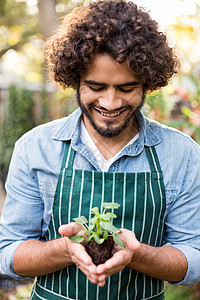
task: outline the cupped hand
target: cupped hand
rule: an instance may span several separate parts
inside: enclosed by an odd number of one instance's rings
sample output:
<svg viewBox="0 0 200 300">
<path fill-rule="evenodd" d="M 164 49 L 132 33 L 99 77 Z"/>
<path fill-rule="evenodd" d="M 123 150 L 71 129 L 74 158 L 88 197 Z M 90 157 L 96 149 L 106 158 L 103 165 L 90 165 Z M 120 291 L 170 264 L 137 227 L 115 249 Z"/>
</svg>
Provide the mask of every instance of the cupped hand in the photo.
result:
<svg viewBox="0 0 200 300">
<path fill-rule="evenodd" d="M 86 230 L 86 228 L 82 225 L 81 225 L 74 222 L 68 224 L 60 226 L 59 231 L 60 234 L 63 235 L 66 240 L 67 245 L 69 253 L 71 257 L 72 262 L 85 274 L 92 283 L 97 284 L 98 282 L 97 266 L 94 264 L 91 258 L 86 251 L 84 246 L 78 243 L 72 242 L 68 237 L 78 234 L 78 232 L 82 230 Z"/>
<path fill-rule="evenodd" d="M 114 253 L 112 257 L 103 264 L 97 266 L 98 282 L 96 283 L 100 286 L 104 286 L 105 284 L 106 278 L 123 270 L 130 262 L 132 258 L 134 251 L 138 250 L 140 248 L 140 244 L 138 240 L 136 238 L 134 233 L 133 232 L 126 229 L 122 229 L 120 234 L 119 234 L 121 238 L 126 245 L 126 248 L 122 248 L 116 245 L 115 245 L 114 249 Z"/>
<path fill-rule="evenodd" d="M 72 260 L 76 265 L 87 277 L 91 282 L 100 286 L 100 287 L 105 286 L 106 278 L 123 270 L 130 262 L 132 258 L 133 253 L 140 248 L 140 243 L 136 238 L 134 233 L 126 229 L 122 229 L 119 234 L 121 238 L 126 245 L 126 248 L 122 248 L 117 245 L 115 245 L 112 257 L 103 264 L 97 266 L 93 263 L 91 258 L 86 251 L 84 246 L 78 243 L 72 242 L 68 237 L 78 234 L 79 231 L 86 230 L 84 226 L 73 222 L 65 225 L 62 225 L 59 229 L 59 233 L 66 238 L 68 250 Z"/>
</svg>

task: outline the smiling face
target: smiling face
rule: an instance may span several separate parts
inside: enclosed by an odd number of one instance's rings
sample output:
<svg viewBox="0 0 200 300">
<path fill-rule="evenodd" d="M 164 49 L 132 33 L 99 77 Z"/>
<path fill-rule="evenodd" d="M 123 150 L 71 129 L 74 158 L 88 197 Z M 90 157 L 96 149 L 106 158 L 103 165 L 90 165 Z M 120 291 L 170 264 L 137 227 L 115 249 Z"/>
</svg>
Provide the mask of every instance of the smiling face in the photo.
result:
<svg viewBox="0 0 200 300">
<path fill-rule="evenodd" d="M 143 88 L 136 76 L 128 66 L 126 62 L 121 64 L 118 63 L 106 54 L 97 54 L 94 58 L 93 62 L 89 70 L 80 78 L 80 86 L 77 99 L 83 113 L 83 120 L 86 127 L 90 134 L 94 134 L 93 130 L 104 137 L 111 138 L 119 135 L 126 130 L 128 132 L 132 132 L 134 121 L 134 114 L 136 110 L 142 106 L 143 100 Z"/>
</svg>

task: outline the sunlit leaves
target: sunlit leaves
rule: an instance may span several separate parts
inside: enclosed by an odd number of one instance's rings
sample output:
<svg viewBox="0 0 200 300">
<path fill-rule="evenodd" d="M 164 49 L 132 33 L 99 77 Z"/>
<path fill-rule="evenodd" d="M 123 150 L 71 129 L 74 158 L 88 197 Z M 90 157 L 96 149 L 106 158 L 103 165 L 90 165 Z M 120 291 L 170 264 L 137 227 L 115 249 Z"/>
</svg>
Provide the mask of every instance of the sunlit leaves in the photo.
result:
<svg viewBox="0 0 200 300">
<path fill-rule="evenodd" d="M 101 222 L 100 224 L 102 228 L 108 232 L 114 233 L 115 232 L 119 229 L 114 226 L 109 222 L 101 221 Z"/>
<path fill-rule="evenodd" d="M 113 236 L 114 242 L 120 246 L 124 248 L 127 246 L 122 242 L 122 241 L 118 234 L 116 232 Z"/>
<path fill-rule="evenodd" d="M 106 203 L 106 202 L 102 204 L 104 210 L 101 214 L 99 211 L 99 207 L 95 207 L 91 209 L 91 214 L 95 215 L 94 216 L 94 217 L 90 219 L 90 223 L 88 227 L 88 220 L 83 216 L 76 218 L 73 219 L 75 222 L 86 227 L 86 231 L 81 231 L 77 234 L 78 236 L 82 235 L 86 235 L 87 237 L 85 238 L 87 242 L 94 240 L 96 243 L 101 244 L 110 236 L 113 236 L 114 232 L 115 233 L 114 240 L 117 244 L 123 247 L 125 246 L 118 235 L 116 233 L 119 229 L 116 227 L 111 223 L 111 219 L 117 217 L 114 213 L 110 212 L 106 212 L 107 209 L 116 209 L 120 207 L 121 206 L 117 203 L 112 203 L 114 202 Z M 70 239 L 74 241 L 79 243 L 83 241 L 81 240 L 83 239 L 70 237 Z"/>
<path fill-rule="evenodd" d="M 120 207 L 121 206 L 117 203 L 110 202 L 112 203 L 103 203 L 102 206 L 107 209 L 116 209 Z"/>
<path fill-rule="evenodd" d="M 88 223 L 88 220 L 83 216 L 80 217 L 72 219 L 78 224 L 84 225 L 84 224 Z"/>
<path fill-rule="evenodd" d="M 81 243 L 84 239 L 84 237 L 83 236 L 73 235 L 75 236 L 71 236 L 70 239 L 72 241 L 77 243 Z"/>
</svg>

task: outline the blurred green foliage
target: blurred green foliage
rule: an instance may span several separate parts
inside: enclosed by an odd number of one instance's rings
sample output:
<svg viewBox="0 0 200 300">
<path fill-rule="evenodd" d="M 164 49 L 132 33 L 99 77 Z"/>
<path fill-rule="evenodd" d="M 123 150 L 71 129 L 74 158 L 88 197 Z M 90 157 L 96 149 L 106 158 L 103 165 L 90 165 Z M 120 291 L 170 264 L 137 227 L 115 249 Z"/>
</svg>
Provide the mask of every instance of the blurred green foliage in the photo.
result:
<svg viewBox="0 0 200 300">
<path fill-rule="evenodd" d="M 66 116 L 72 112 L 77 106 L 76 100 L 72 93 L 72 90 L 61 91 L 57 90 L 51 92 L 47 92 L 44 85 L 41 91 L 28 90 L 28 89 L 16 87 L 14 84 L 9 89 L 8 97 L 6 103 L 4 120 L 3 121 L 0 130 L 0 178 L 4 183 L 6 177 L 15 142 L 25 133 L 37 125 L 59 118 Z"/>
<path fill-rule="evenodd" d="M 44 89 L 41 93 L 41 98 L 40 113 L 39 117 L 34 113 L 35 105 L 35 100 L 32 91 L 22 88 L 18 88 L 15 86 L 11 86 L 9 90 L 9 95 L 7 100 L 6 113 L 4 120 L 1 127 L 0 134 L 0 178 L 4 181 L 7 174 L 8 169 L 11 157 L 16 140 L 21 137 L 24 133 L 28 131 L 35 126 L 48 120 L 49 120 L 49 104 L 46 99 Z"/>
<path fill-rule="evenodd" d="M 194 92 L 190 92 L 180 84 L 176 89 L 171 84 L 167 87 L 146 96 L 146 100 L 143 109 L 144 114 L 148 117 L 168 126 L 173 127 L 179 130 L 193 138 L 196 142 L 200 144 L 200 97 L 199 93 L 200 87 L 200 83 L 198 83 L 193 91 Z M 194 80 L 191 76 L 190 81 Z"/>
<path fill-rule="evenodd" d="M 7 111 L 6 116 L 2 125 L 0 132 L 0 162 L 1 178 L 6 176 L 9 164 L 15 141 L 24 133 L 30 129 L 35 125 L 33 117 L 33 103 L 34 103 L 31 92 L 27 90 L 18 90 L 15 86 L 11 86 L 9 91 L 9 95 L 7 105 Z"/>
<path fill-rule="evenodd" d="M 0 16 L 4 15 L 5 11 L 6 0 L 0 0 Z"/>
<path fill-rule="evenodd" d="M 165 300 L 193 300 L 197 299 L 192 295 L 192 291 L 187 287 L 175 286 L 170 285 L 167 283 L 166 282 L 165 291 Z"/>
</svg>

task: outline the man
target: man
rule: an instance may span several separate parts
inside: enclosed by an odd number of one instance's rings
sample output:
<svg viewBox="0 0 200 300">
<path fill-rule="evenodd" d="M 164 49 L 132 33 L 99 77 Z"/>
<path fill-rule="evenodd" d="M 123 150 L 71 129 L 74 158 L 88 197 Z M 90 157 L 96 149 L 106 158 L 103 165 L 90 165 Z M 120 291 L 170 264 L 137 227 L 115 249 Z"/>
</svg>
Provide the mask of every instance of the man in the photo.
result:
<svg viewBox="0 0 200 300">
<path fill-rule="evenodd" d="M 67 118 L 55 121 L 38 127 L 23 136 L 16 144 L 11 163 L 6 186 L 7 190 L 7 198 L 2 217 L 1 238 L 1 270 L 13 277 L 37 277 L 30 299 L 164 299 L 163 280 L 176 284 L 189 285 L 200 281 L 200 175 L 200 147 L 188 137 L 177 131 L 161 125 L 144 117 L 140 111 L 146 93 L 166 85 L 173 74 L 177 72 L 178 62 L 163 33 L 159 32 L 157 23 L 150 18 L 149 14 L 138 8 L 134 3 L 121 0 L 112 1 L 96 1 L 85 8 L 76 9 L 66 16 L 57 31 L 45 44 L 44 49 L 52 79 L 62 88 L 73 87 L 76 91 L 80 108 Z M 120 204 L 115 225 L 122 229 L 120 236 L 126 245 L 126 249 L 115 246 L 113 257 L 103 264 L 95 266 L 82 245 L 72 242 L 68 237 L 75 235 L 79 232 L 82 226 L 72 222 L 73 218 L 83 215 L 88 217 L 92 207 L 97 206 L 101 208 L 103 202 L 115 201 Z"/>
</svg>

